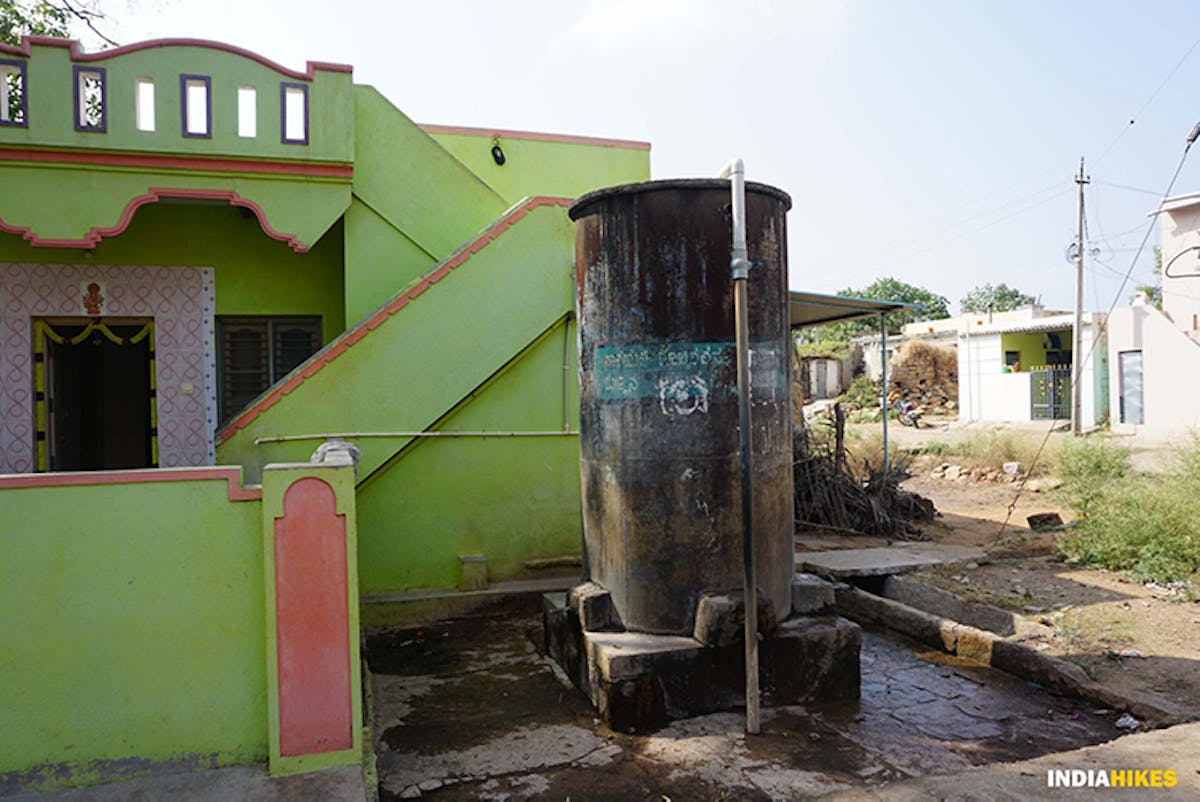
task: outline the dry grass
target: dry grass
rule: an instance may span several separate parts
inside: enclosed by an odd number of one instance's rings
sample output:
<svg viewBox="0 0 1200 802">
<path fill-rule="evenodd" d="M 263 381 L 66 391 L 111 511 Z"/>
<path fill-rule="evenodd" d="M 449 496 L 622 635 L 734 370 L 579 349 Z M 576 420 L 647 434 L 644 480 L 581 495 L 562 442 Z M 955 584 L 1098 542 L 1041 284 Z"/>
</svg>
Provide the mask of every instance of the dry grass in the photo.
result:
<svg viewBox="0 0 1200 802">
<path fill-rule="evenodd" d="M 1031 471 L 1032 475 L 1057 475 L 1059 471 L 1060 438 L 1052 435 L 1034 464 L 1034 459 L 1042 445 L 1044 434 L 1039 433 L 1005 429 L 991 429 L 974 431 L 953 440 L 926 443 L 920 453 L 941 457 L 945 460 L 969 468 L 975 467 L 997 469 L 1007 462 L 1019 462 L 1022 471 Z"/>
<path fill-rule="evenodd" d="M 936 376 L 930 379 L 938 379 L 957 372 L 958 363 L 956 350 L 952 348 L 935 344 L 922 340 L 909 340 L 902 345 L 897 355 L 893 368 L 901 368 L 912 362 L 918 362 L 924 365 L 931 365 L 935 367 Z"/>
</svg>

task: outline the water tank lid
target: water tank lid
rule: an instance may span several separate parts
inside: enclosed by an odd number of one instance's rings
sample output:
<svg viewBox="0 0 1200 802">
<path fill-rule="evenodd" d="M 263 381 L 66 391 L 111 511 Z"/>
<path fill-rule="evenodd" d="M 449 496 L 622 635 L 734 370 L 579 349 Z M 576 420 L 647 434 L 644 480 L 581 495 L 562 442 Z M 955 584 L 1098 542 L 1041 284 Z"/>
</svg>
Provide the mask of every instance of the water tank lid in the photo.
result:
<svg viewBox="0 0 1200 802">
<path fill-rule="evenodd" d="M 696 178 L 694 179 L 667 179 L 618 185 L 599 189 L 581 196 L 569 209 L 569 215 L 572 220 L 576 221 L 595 212 L 597 204 L 614 197 L 661 191 L 688 189 L 716 189 L 728 192 L 730 182 L 724 179 L 714 178 Z M 746 182 L 746 191 L 769 196 L 783 203 L 786 210 L 790 210 L 792 203 L 791 196 L 779 188 L 756 182 Z"/>
</svg>

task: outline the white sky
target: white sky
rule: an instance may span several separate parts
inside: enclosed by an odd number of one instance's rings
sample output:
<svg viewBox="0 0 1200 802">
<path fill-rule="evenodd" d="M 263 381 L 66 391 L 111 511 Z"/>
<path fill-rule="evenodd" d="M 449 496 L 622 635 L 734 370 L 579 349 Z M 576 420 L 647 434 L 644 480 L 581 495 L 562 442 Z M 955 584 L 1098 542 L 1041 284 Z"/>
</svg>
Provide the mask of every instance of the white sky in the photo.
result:
<svg viewBox="0 0 1200 802">
<path fill-rule="evenodd" d="M 555 0 L 374 2 L 314 0 L 101 0 L 116 22 L 108 28 L 121 43 L 166 36 L 211 38 L 238 44 L 295 68 L 309 59 L 352 63 L 356 82 L 373 84 L 418 122 L 499 127 L 650 140 L 654 178 L 712 175 L 734 155 L 746 160 L 749 178 L 780 186 L 795 199 L 789 222 L 791 286 L 830 292 L 892 276 L 958 300 L 976 284 L 1006 282 L 1063 309 L 1073 304 L 1073 268 L 1063 257 L 1075 228 L 1074 173 L 1081 155 L 1089 159 L 1089 228 L 1099 257 L 1090 263 L 1085 298 L 1092 310 L 1127 301 L 1132 288 L 1117 292 L 1148 219 L 1180 158 L 1185 135 L 1200 116 L 1200 47 L 1162 84 L 1200 35 L 1200 5 L 1184 0 L 1067 2 L 1063 0 L 854 0 L 819 2 L 776 0 Z M 1200 189 L 1200 152 L 1185 167 L 1174 193 Z M 1134 282 L 1149 280 L 1149 253 L 1134 269 Z"/>
</svg>

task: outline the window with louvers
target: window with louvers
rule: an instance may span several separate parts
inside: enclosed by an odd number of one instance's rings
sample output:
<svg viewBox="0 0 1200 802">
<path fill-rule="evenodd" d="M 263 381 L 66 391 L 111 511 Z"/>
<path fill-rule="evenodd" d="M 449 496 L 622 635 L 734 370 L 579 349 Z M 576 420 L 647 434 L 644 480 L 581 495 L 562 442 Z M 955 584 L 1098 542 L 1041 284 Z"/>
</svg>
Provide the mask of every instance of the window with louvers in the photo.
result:
<svg viewBox="0 0 1200 802">
<path fill-rule="evenodd" d="M 319 349 L 321 342 L 320 317 L 222 317 L 217 318 L 219 408 L 219 417 L 222 425 Z"/>
</svg>

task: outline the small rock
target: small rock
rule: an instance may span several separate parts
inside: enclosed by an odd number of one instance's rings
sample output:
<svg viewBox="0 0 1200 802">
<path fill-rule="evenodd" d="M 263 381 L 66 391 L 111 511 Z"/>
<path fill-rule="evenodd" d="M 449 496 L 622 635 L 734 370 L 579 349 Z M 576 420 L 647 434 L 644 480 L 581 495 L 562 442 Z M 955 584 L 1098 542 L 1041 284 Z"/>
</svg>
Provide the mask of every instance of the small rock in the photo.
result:
<svg viewBox="0 0 1200 802">
<path fill-rule="evenodd" d="M 1019 474 L 1020 470 L 1020 462 L 1005 462 L 1002 466 L 1003 473 L 1008 476 L 1015 476 Z"/>
<path fill-rule="evenodd" d="M 418 786 L 413 785 L 404 789 L 399 796 L 403 799 L 419 798 L 422 794 Z"/>
<path fill-rule="evenodd" d="M 1055 477 L 1043 477 L 1028 481 L 1024 487 L 1033 492 L 1042 492 L 1056 489 L 1062 486 L 1062 481 Z"/>
<path fill-rule="evenodd" d="M 951 480 L 958 480 L 962 474 L 962 468 L 956 465 L 952 465 L 945 468 L 943 472 L 946 479 Z"/>
<path fill-rule="evenodd" d="M 444 783 L 442 781 L 435 779 L 432 779 L 423 781 L 418 784 L 418 788 L 423 792 L 432 791 L 442 787 Z"/>
<path fill-rule="evenodd" d="M 1027 517 L 1027 522 L 1030 528 L 1034 530 L 1044 530 L 1062 526 L 1063 522 L 1060 515 L 1054 512 L 1048 512 L 1046 513 L 1036 513 Z"/>
<path fill-rule="evenodd" d="M 974 570 L 980 567 L 978 563 L 972 561 L 965 564 L 965 568 L 969 570 Z"/>
<path fill-rule="evenodd" d="M 1141 722 L 1131 715 L 1125 714 L 1118 719 L 1115 723 L 1115 726 L 1122 729 L 1135 730 L 1141 727 Z"/>
</svg>

